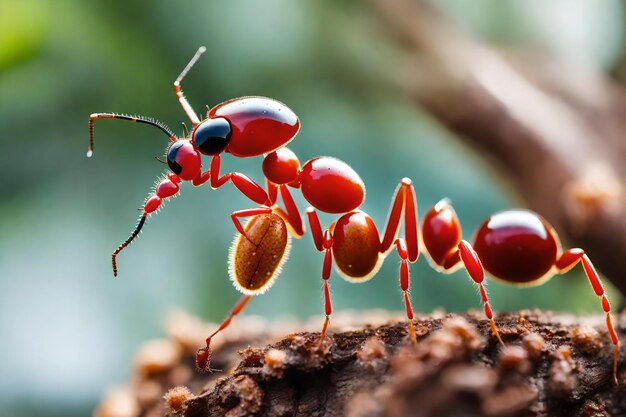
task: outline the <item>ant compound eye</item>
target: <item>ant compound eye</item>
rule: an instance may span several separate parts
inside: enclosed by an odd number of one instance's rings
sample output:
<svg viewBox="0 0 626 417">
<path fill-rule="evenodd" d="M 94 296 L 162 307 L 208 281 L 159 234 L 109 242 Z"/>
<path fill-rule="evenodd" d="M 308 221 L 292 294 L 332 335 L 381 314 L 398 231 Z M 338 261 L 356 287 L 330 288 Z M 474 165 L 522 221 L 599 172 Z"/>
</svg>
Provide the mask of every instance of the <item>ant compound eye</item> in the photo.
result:
<svg viewBox="0 0 626 417">
<path fill-rule="evenodd" d="M 182 172 L 182 167 L 177 161 L 177 156 L 178 152 L 183 145 L 181 141 L 179 141 L 172 144 L 169 148 L 167 152 L 167 163 L 169 167 L 174 173 L 178 175 Z"/>
<path fill-rule="evenodd" d="M 201 168 L 201 157 L 191 142 L 184 140 L 178 140 L 170 146 L 167 152 L 167 163 L 172 172 L 177 175 L 183 180 L 192 180 L 197 175 Z"/>
<path fill-rule="evenodd" d="M 229 122 L 224 118 L 213 118 L 205 121 L 196 128 L 193 134 L 193 142 L 196 147 L 202 154 L 209 155 L 216 155 L 221 153 L 228 145 L 230 141 L 232 130 Z"/>
</svg>

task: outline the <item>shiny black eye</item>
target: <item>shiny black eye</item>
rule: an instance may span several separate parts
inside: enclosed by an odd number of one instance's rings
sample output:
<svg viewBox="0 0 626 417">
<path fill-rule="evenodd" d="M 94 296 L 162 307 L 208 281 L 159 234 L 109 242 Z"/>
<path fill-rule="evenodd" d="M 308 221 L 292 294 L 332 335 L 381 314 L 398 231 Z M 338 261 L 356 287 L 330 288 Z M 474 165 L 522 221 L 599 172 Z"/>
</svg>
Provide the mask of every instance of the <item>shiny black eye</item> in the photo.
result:
<svg viewBox="0 0 626 417">
<path fill-rule="evenodd" d="M 170 146 L 167 152 L 167 163 L 169 167 L 174 173 L 178 175 L 182 172 L 182 167 L 177 161 L 177 155 L 179 151 L 183 145 L 183 141 L 177 141 Z"/>
<path fill-rule="evenodd" d="M 215 118 L 213 119 L 209 119 L 201 123 L 196 129 L 193 134 L 193 141 L 195 146 L 202 154 L 209 155 L 216 155 L 222 152 L 229 144 L 232 131 L 230 124 L 225 118 Z"/>
</svg>

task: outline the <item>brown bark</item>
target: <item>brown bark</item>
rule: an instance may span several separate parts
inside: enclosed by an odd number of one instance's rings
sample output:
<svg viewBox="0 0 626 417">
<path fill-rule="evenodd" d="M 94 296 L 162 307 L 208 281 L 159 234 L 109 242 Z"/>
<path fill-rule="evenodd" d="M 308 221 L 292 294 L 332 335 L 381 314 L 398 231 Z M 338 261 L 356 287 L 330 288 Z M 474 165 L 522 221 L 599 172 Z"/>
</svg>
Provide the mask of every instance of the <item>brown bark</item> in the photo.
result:
<svg viewBox="0 0 626 417">
<path fill-rule="evenodd" d="M 626 416 L 626 372 L 619 371 L 620 387 L 612 383 L 612 350 L 600 316 L 578 318 L 528 311 L 524 316 L 517 314 L 501 314 L 497 321 L 506 344 L 503 348 L 491 334 L 488 322 L 475 315 L 439 314 L 417 317 L 418 344 L 414 347 L 407 338 L 407 322 L 390 320 L 388 315 L 367 317 L 368 322 L 384 321 L 382 325 L 353 326 L 342 318 L 320 350 L 318 333 L 294 333 L 281 338 L 276 335 L 285 331 L 285 323 L 265 331 L 257 319 L 244 317 L 235 324 L 215 346 L 213 367 L 224 370 L 200 375 L 194 368 L 194 353 L 207 329 L 187 317 L 179 315 L 169 324 L 170 339 L 150 343 L 138 353 L 133 380 L 128 387 L 110 394 L 96 410 L 96 417 L 120 417 L 182 415 L 189 417 L 218 416 L 347 416 L 351 417 L 398 416 L 569 416 Z M 625 314 L 617 319 L 619 335 L 624 335 L 626 319 Z M 247 347 L 262 346 L 268 340 L 277 340 L 263 347 Z"/>
<path fill-rule="evenodd" d="M 626 252 L 626 207 L 624 199 L 626 172 L 626 94 L 623 88 L 599 73 L 582 66 L 539 55 L 508 55 L 466 33 L 424 0 L 372 1 L 371 5 L 381 17 L 383 26 L 394 36 L 401 48 L 406 64 L 401 71 L 396 64 L 387 67 L 389 79 L 444 125 L 455 132 L 482 156 L 489 158 L 528 206 L 545 216 L 557 229 L 566 243 L 586 249 L 600 270 L 622 293 L 626 295 L 626 257 L 616 255 Z"/>
</svg>

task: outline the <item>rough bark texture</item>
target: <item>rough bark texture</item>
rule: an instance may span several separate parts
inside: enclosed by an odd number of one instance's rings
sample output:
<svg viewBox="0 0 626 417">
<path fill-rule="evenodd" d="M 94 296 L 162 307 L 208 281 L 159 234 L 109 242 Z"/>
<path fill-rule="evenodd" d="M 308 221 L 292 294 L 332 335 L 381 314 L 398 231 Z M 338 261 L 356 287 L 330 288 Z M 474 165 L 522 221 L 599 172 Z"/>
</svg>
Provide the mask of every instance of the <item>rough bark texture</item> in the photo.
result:
<svg viewBox="0 0 626 417">
<path fill-rule="evenodd" d="M 621 384 L 616 387 L 612 381 L 612 350 L 600 316 L 583 317 L 559 316 L 541 312 L 527 312 L 523 314 L 502 314 L 496 319 L 507 347 L 502 347 L 491 334 L 488 322 L 473 314 L 437 314 L 417 317 L 418 345 L 414 346 L 407 340 L 407 322 L 394 320 L 386 313 L 368 314 L 365 318 L 368 323 L 386 323 L 361 326 L 349 325 L 350 316 L 337 318 L 331 336 L 319 347 L 319 333 L 301 332 L 278 337 L 291 325 L 281 323 L 269 328 L 256 318 L 241 318 L 215 345 L 213 366 L 222 370 L 200 375 L 194 368 L 194 353 L 207 329 L 196 320 L 180 314 L 171 319 L 168 326 L 169 339 L 150 342 L 139 351 L 132 382 L 129 386 L 109 393 L 96 412 L 97 417 L 119 417 L 181 415 L 189 417 L 220 416 L 347 416 L 351 417 L 400 416 L 568 416 L 626 416 L 626 374 L 622 365 L 618 374 Z M 626 314 L 616 319 L 621 337 L 626 329 Z M 268 339 L 274 341 L 262 347 Z"/>
<path fill-rule="evenodd" d="M 626 93 L 622 87 L 601 74 L 578 63 L 567 62 L 540 54 L 506 54 L 465 32 L 425 0 L 403 0 L 385 1 L 371 0 L 371 4 L 385 29 L 392 35 L 400 48 L 400 58 L 406 65 L 388 65 L 388 79 L 444 125 L 455 132 L 483 157 L 487 157 L 523 200 L 526 206 L 539 212 L 555 226 L 566 243 L 585 249 L 601 271 L 622 293 L 626 295 L 626 257 L 615 255 L 626 252 L 626 207 L 624 190 L 626 186 Z"/>
</svg>

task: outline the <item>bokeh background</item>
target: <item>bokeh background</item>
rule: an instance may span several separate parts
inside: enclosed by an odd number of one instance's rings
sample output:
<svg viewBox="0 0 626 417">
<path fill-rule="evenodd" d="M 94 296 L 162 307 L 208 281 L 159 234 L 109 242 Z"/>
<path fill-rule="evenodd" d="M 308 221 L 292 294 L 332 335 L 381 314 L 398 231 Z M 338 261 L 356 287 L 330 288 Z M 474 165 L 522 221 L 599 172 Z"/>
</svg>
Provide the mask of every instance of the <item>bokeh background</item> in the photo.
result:
<svg viewBox="0 0 626 417">
<path fill-rule="evenodd" d="M 129 235 L 139 214 L 138 209 L 164 167 L 153 158 L 162 155 L 167 144 L 161 133 L 150 127 L 119 121 L 97 121 L 94 158 L 86 159 L 88 115 L 93 112 L 121 112 L 154 116 L 179 132 L 184 115 L 172 91 L 173 80 L 201 44 L 209 50 L 184 82 L 184 90 L 197 111 L 234 97 L 261 94 L 285 102 L 301 117 L 302 129 L 290 147 L 304 160 L 317 155 L 333 155 L 350 163 L 360 174 L 369 188 L 364 208 L 382 229 L 393 191 L 402 176 L 413 178 L 422 213 L 442 197 L 452 198 L 467 237 L 490 212 L 521 204 L 490 166 L 414 105 L 407 97 L 378 78 L 396 62 L 387 36 L 366 2 L 295 2 L 287 0 L 221 1 L 154 1 L 0 0 L 0 136 L 2 167 L 0 205 L 0 416 L 88 416 L 103 392 L 128 378 L 135 348 L 144 340 L 162 335 L 162 318 L 172 309 L 183 309 L 210 321 L 220 320 L 239 296 L 228 280 L 226 258 L 234 231 L 227 214 L 250 205 L 231 185 L 216 191 L 184 185 L 181 197 L 168 202 L 160 213 L 149 220 L 139 240 L 119 257 L 121 276 L 113 280 L 109 253 Z M 477 1 L 447 0 L 438 3 L 458 22 L 486 40 L 507 48 L 539 49 L 585 63 L 623 80 L 626 50 L 624 2 L 616 0 Z M 270 292 L 253 300 L 245 314 L 304 317 L 322 312 L 320 274 L 322 257 L 308 235 L 293 244 L 291 259 Z M 489 282 L 489 288 L 496 311 L 536 307 L 577 313 L 598 312 L 597 300 L 578 269 L 539 288 L 521 290 Z M 459 312 L 479 305 L 476 292 L 462 271 L 448 276 L 435 273 L 422 258 L 412 269 L 412 298 L 417 311 L 428 312 L 436 308 Z M 397 282 L 398 261 L 391 255 L 376 278 L 363 285 L 348 284 L 335 275 L 331 280 L 335 309 L 403 309 Z M 241 160 L 226 156 L 224 169 L 238 169 L 261 182 L 260 158 Z M 609 288 L 615 304 L 618 294 Z"/>
</svg>

